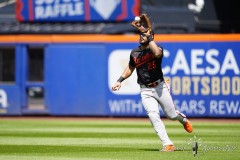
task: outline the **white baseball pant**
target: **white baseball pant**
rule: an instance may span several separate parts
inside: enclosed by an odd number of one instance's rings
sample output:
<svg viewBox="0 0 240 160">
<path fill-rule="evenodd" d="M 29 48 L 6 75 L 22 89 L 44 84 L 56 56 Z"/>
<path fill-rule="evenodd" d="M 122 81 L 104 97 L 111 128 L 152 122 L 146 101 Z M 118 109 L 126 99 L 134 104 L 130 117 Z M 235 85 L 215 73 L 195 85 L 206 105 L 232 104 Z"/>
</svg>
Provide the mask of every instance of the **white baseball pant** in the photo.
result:
<svg viewBox="0 0 240 160">
<path fill-rule="evenodd" d="M 165 83 L 167 82 L 161 81 L 160 80 L 156 82 L 160 83 L 155 87 L 150 88 L 144 87 L 143 88 L 141 84 L 141 96 L 143 105 L 152 124 L 154 128 L 154 129 L 162 142 L 163 146 L 169 145 L 173 145 L 173 143 L 169 138 L 164 125 L 160 117 L 159 106 L 160 105 L 164 113 L 167 117 L 168 118 L 172 120 L 176 120 L 177 115 L 174 104 L 173 100 L 170 93 L 170 88 L 168 84 Z"/>
</svg>

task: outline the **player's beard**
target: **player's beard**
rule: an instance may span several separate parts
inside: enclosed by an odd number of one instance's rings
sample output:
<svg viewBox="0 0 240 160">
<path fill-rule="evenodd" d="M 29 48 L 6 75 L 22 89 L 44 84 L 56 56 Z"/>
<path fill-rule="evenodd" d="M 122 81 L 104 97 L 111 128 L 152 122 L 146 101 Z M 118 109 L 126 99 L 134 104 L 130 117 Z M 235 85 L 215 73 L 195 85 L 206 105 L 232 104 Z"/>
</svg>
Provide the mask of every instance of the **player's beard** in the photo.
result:
<svg viewBox="0 0 240 160">
<path fill-rule="evenodd" d="M 143 46 L 146 46 L 150 43 L 147 41 L 143 42 L 141 42 L 139 43 Z"/>
</svg>

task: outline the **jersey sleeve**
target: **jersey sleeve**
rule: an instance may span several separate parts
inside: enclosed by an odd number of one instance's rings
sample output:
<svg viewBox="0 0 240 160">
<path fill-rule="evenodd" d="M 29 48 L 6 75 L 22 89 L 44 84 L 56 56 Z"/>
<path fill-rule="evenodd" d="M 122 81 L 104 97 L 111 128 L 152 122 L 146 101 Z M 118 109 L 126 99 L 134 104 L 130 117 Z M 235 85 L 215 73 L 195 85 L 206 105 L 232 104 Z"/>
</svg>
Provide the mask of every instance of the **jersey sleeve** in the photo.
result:
<svg viewBox="0 0 240 160">
<path fill-rule="evenodd" d="M 129 66 L 134 67 L 136 67 L 136 65 L 133 58 L 132 53 L 131 51 L 129 62 Z"/>
</svg>

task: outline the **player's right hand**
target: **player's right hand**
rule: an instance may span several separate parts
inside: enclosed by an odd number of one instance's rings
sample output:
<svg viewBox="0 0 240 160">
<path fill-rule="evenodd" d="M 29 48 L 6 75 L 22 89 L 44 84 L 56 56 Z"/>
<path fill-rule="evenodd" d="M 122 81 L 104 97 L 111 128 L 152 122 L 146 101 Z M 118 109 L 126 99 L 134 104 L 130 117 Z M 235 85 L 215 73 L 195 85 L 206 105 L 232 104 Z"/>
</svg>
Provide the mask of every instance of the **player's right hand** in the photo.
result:
<svg viewBox="0 0 240 160">
<path fill-rule="evenodd" d="M 112 87 L 112 91 L 116 91 L 120 89 L 121 87 L 121 83 L 120 82 L 116 82 Z"/>
</svg>

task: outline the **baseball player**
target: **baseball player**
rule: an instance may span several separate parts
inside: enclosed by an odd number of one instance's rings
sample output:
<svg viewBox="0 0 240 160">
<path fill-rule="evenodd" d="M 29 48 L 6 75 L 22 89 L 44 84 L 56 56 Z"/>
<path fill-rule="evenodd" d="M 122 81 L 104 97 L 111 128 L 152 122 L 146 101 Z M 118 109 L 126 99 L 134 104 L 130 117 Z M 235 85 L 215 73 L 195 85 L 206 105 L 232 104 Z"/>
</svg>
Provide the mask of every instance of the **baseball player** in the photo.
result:
<svg viewBox="0 0 240 160">
<path fill-rule="evenodd" d="M 149 30 L 144 33 L 140 33 L 139 41 L 140 45 L 131 51 L 129 63 L 120 77 L 117 81 L 112 87 L 112 91 L 118 91 L 121 87 L 121 83 L 130 76 L 136 68 L 138 79 L 137 81 L 141 89 L 141 97 L 143 105 L 154 129 L 159 137 L 164 147 L 159 151 L 174 151 L 175 149 L 173 142 L 169 138 L 164 125 L 160 118 L 160 114 L 158 106 L 160 105 L 163 111 L 168 118 L 172 120 L 178 120 L 184 127 L 187 132 L 192 133 L 193 129 L 191 124 L 184 114 L 181 113 L 176 110 L 175 109 L 174 103 L 170 93 L 170 89 L 168 84 L 164 80 L 163 74 L 161 66 L 163 55 L 163 48 L 158 46 L 154 41 L 154 34 Z"/>
</svg>

